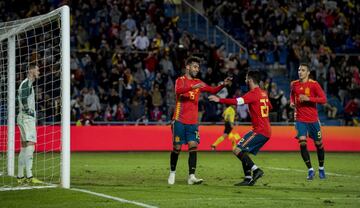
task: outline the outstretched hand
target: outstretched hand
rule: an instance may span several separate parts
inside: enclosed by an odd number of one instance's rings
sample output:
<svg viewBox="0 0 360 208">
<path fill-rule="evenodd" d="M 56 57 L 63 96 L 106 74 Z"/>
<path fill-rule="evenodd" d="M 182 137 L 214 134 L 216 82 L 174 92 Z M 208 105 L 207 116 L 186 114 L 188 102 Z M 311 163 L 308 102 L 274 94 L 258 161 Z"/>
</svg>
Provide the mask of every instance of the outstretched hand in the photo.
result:
<svg viewBox="0 0 360 208">
<path fill-rule="evenodd" d="M 219 102 L 220 100 L 220 98 L 214 95 L 210 95 L 208 98 L 209 100 L 215 102 Z"/>
</svg>

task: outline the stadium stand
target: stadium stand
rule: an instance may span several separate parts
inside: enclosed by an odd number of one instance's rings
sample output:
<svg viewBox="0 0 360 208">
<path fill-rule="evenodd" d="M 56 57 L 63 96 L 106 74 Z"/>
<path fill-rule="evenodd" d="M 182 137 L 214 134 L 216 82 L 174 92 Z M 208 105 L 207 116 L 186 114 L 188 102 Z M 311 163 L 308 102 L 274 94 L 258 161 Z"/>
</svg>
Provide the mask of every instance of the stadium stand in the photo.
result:
<svg viewBox="0 0 360 208">
<path fill-rule="evenodd" d="M 244 81 L 244 75 L 248 68 L 259 68 L 263 73 L 263 86 L 268 89 L 275 106 L 272 116 L 273 121 L 292 122 L 292 111 L 289 107 L 289 82 L 295 78 L 298 64 L 303 61 L 310 62 L 315 72 L 314 76 L 326 91 L 329 97 L 329 105 L 337 107 L 336 119 L 326 117 L 328 108 L 321 107 L 321 119 L 328 124 L 337 125 L 345 124 L 350 125 L 358 124 L 359 117 L 360 79 L 359 73 L 360 59 L 360 28 L 355 26 L 359 24 L 359 5 L 354 1 L 329 1 L 325 4 L 311 1 L 303 1 L 299 3 L 276 1 L 204 1 L 203 9 L 211 21 L 218 25 L 246 46 L 249 54 L 245 57 L 238 53 L 229 54 L 223 47 L 200 39 L 195 34 L 180 27 L 181 17 L 173 12 L 177 5 L 166 4 L 162 1 L 142 0 L 108 0 L 56 1 L 25 0 L 17 7 L 10 7 L 10 2 L 4 1 L 0 3 L 0 21 L 8 21 L 45 13 L 63 4 L 69 4 L 71 8 L 71 37 L 72 121 L 80 125 L 87 125 L 105 122 L 131 122 L 145 124 L 150 121 L 165 122 L 170 120 L 175 105 L 174 80 L 181 74 L 185 58 L 192 54 L 202 57 L 200 77 L 209 85 L 216 85 L 227 76 L 233 76 L 234 84 L 223 93 L 228 97 L 239 95 L 247 90 Z M 222 106 L 208 103 L 205 93 L 199 103 L 200 115 L 203 122 L 217 122 L 221 118 Z M 285 72 L 270 76 L 271 72 L 278 68 Z"/>
</svg>

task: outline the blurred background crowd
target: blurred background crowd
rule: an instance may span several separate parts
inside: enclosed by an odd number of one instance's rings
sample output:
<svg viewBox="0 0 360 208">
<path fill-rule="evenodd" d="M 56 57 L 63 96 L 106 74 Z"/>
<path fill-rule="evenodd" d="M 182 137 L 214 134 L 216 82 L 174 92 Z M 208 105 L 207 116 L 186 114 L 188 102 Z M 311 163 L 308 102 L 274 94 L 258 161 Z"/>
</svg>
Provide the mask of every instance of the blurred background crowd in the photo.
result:
<svg viewBox="0 0 360 208">
<path fill-rule="evenodd" d="M 71 120 L 78 125 L 91 125 L 99 123 L 133 122 L 139 124 L 155 122 L 167 124 L 171 119 L 175 104 L 174 84 L 177 77 L 183 75 L 184 61 L 191 54 L 202 58 L 199 76 L 206 84 L 214 86 L 228 76 L 233 76 L 232 85 L 222 90 L 218 95 L 222 97 L 238 97 L 247 91 L 245 80 L 246 71 L 253 68 L 262 71 L 262 87 L 268 91 L 274 109 L 271 114 L 271 120 L 275 122 L 293 122 L 293 111 L 289 106 L 289 86 L 291 81 L 297 79 L 297 68 L 301 62 L 309 63 L 313 71 L 312 77 L 319 82 L 328 96 L 328 102 L 319 108 L 321 120 L 336 125 L 359 125 L 360 87 L 360 26 L 360 4 L 354 0 L 325 1 L 247 0 L 238 1 L 234 0 L 222 1 L 218 0 L 190 1 L 212 24 L 220 27 L 247 48 L 247 52 L 228 53 L 222 44 L 217 44 L 201 39 L 188 28 L 178 27 L 182 19 L 179 13 L 179 2 L 158 0 L 81 0 L 77 1 L 43 0 L 26 0 L 17 7 L 12 7 L 14 0 L 0 2 L 0 18 L 2 22 L 43 14 L 63 4 L 68 4 L 71 9 Z M 202 122 L 220 122 L 224 106 L 207 101 L 207 94 L 201 95 L 199 103 L 199 117 Z M 237 121 L 246 122 L 250 121 L 247 106 L 237 106 Z M 282 71 L 275 77 L 273 71 Z"/>
</svg>

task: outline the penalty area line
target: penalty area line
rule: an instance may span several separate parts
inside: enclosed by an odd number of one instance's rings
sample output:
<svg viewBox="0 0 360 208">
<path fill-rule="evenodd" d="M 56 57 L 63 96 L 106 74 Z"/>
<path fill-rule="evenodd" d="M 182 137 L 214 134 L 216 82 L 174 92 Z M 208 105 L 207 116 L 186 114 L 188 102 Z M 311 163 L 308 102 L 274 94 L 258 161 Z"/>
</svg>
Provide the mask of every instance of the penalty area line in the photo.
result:
<svg viewBox="0 0 360 208">
<path fill-rule="evenodd" d="M 133 204 L 141 207 L 150 208 L 156 208 L 158 207 L 146 204 L 139 202 L 128 200 L 121 198 L 108 195 L 91 191 L 83 189 L 73 188 L 69 189 L 72 190 L 89 194 L 105 198 L 109 199 L 123 203 Z"/>
</svg>

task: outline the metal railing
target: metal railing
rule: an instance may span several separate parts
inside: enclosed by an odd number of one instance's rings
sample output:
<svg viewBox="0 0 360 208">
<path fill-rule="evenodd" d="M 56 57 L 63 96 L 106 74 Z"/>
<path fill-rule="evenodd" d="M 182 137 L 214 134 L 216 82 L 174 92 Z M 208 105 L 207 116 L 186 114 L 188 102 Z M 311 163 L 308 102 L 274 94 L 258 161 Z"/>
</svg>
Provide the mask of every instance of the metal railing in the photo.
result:
<svg viewBox="0 0 360 208">
<path fill-rule="evenodd" d="M 227 53 L 239 53 L 241 48 L 242 51 L 243 49 L 243 53 L 247 54 L 247 48 L 245 47 L 217 25 L 213 25 L 206 16 L 205 16 L 198 10 L 187 1 L 183 0 L 178 10 L 177 14 L 180 18 L 178 26 L 184 30 L 188 31 L 196 37 L 202 40 L 206 40 L 209 43 L 214 43 L 215 45 L 219 45 L 223 44 Z"/>
</svg>

